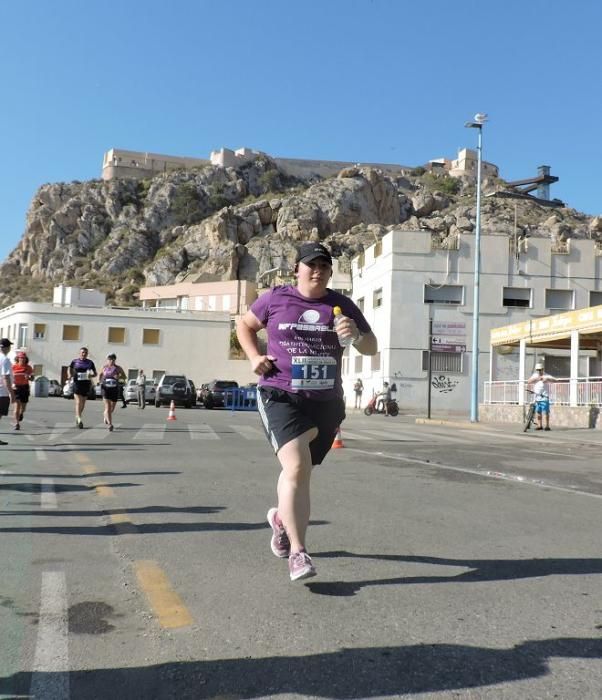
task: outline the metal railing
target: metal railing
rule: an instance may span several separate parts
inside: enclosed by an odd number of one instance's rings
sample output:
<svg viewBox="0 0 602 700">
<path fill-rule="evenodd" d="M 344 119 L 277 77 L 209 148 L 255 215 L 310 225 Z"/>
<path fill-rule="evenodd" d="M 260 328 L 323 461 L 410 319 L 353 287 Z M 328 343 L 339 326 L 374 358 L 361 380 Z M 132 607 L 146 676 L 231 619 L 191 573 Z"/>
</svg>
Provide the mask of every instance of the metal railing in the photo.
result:
<svg viewBox="0 0 602 700">
<path fill-rule="evenodd" d="M 524 404 L 530 402 L 530 394 L 526 393 L 527 381 L 509 380 L 507 381 L 488 381 L 484 383 L 484 404 Z M 577 396 L 577 405 L 602 405 L 602 377 L 592 377 L 588 378 L 576 378 Z M 548 387 L 551 403 L 559 405 L 570 405 L 570 390 L 571 384 L 569 378 L 560 378 L 555 382 L 549 382 Z"/>
</svg>

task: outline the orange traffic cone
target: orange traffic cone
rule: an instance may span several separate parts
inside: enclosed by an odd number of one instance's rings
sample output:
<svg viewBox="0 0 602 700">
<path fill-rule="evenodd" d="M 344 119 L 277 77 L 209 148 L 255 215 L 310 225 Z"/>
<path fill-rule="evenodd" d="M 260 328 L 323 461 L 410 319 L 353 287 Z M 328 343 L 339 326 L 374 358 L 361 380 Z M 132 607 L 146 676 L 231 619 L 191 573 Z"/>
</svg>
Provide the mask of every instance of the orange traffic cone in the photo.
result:
<svg viewBox="0 0 602 700">
<path fill-rule="evenodd" d="M 169 413 L 167 419 L 169 421 L 173 421 L 177 420 L 175 413 L 175 404 L 173 400 L 172 400 L 170 404 Z"/>
<path fill-rule="evenodd" d="M 338 427 L 336 433 L 334 441 L 332 447 L 332 449 L 344 448 L 344 445 L 342 440 L 341 431 L 340 427 Z"/>
</svg>

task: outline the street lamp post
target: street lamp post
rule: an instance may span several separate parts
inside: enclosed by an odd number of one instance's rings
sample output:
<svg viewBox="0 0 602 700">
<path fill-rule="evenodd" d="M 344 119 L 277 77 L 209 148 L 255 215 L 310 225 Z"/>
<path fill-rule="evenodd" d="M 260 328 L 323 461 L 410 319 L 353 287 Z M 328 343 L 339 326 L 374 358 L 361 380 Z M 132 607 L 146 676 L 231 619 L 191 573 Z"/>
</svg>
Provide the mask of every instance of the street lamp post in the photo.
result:
<svg viewBox="0 0 602 700">
<path fill-rule="evenodd" d="M 480 239 L 481 195 L 482 147 L 482 127 L 488 118 L 487 114 L 477 113 L 473 121 L 465 122 L 465 127 L 477 129 L 478 133 L 477 160 L 476 209 L 475 243 L 474 256 L 474 280 L 473 303 L 473 336 L 471 366 L 471 394 L 470 417 L 471 422 L 478 422 L 479 362 L 479 323 L 480 267 Z"/>
</svg>

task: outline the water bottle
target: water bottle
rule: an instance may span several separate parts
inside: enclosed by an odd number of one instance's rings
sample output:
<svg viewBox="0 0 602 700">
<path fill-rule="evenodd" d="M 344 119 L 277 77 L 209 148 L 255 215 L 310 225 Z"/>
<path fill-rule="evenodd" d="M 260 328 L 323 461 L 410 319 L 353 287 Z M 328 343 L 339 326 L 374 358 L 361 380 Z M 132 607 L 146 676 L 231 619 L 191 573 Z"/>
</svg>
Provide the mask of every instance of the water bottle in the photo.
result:
<svg viewBox="0 0 602 700">
<path fill-rule="evenodd" d="M 336 329 L 337 325 L 343 320 L 342 309 L 338 306 L 333 307 L 334 319 L 334 328 Z M 339 343 L 342 347 L 346 347 L 351 345 L 355 339 L 353 337 L 343 338 L 337 335 Z"/>
</svg>

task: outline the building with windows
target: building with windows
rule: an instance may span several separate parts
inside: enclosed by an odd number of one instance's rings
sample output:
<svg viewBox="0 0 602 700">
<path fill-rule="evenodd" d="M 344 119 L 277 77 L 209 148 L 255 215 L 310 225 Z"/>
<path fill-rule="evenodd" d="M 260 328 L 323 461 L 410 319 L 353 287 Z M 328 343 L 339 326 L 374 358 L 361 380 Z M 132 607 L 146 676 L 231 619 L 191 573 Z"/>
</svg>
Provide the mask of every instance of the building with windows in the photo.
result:
<svg viewBox="0 0 602 700">
<path fill-rule="evenodd" d="M 90 357 L 100 369 L 108 352 L 114 352 L 131 379 L 137 376 L 138 369 L 143 368 L 148 377 L 158 378 L 167 371 L 184 373 L 197 384 L 216 378 L 232 379 L 244 384 L 255 379 L 247 360 L 230 358 L 231 314 L 227 311 L 204 311 L 107 307 L 103 293 L 63 286 L 55 288 L 53 303 L 19 302 L 0 310 L 0 337 L 7 337 L 14 342 L 13 350 L 26 350 L 36 376 L 43 375 L 53 379 L 66 380 L 68 364 L 76 357 L 81 346 L 89 347 Z"/>
<path fill-rule="evenodd" d="M 227 280 L 211 282 L 189 282 L 185 281 L 173 284 L 144 287 L 140 289 L 139 298 L 144 309 L 150 310 L 195 311 L 222 311 L 234 315 L 244 314 L 252 303 L 257 297 L 257 285 L 253 282 L 242 280 Z"/>
<path fill-rule="evenodd" d="M 361 377 L 365 388 L 364 402 L 387 381 L 395 384 L 401 408 L 425 411 L 430 388 L 433 411 L 467 413 L 470 405 L 470 355 L 472 344 L 473 285 L 475 236 L 470 234 L 444 240 L 426 230 L 410 231 L 393 230 L 352 261 L 353 299 L 364 312 L 379 339 L 379 353 L 373 357 L 363 357 L 353 347 L 345 352 L 343 375 L 348 404 L 352 404 L 352 386 L 357 377 Z M 479 369 L 481 400 L 484 381 L 492 379 L 519 379 L 519 353 L 517 348 L 502 346 L 496 350 L 496 363 L 490 363 L 490 332 L 494 328 L 602 303 L 600 281 L 602 250 L 594 240 L 553 241 L 548 238 L 534 238 L 517 241 L 504 235 L 481 235 L 481 248 Z M 569 376 L 570 352 L 562 349 L 550 350 L 546 358 L 546 370 L 557 376 Z M 601 374 L 594 352 L 593 359 L 583 362 L 583 371 Z M 535 362 L 536 350 L 529 348 L 525 362 L 530 369 Z M 431 382 L 426 381 L 432 337 Z"/>
</svg>

